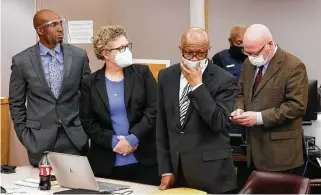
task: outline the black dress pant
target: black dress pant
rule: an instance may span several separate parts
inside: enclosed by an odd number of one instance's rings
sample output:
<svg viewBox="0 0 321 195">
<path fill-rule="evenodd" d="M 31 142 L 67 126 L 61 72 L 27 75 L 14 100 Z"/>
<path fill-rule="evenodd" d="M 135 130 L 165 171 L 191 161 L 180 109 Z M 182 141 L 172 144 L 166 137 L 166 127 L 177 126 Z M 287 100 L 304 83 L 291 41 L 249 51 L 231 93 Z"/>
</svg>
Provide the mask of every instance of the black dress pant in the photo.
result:
<svg viewBox="0 0 321 195">
<path fill-rule="evenodd" d="M 175 182 L 173 186 L 174 188 L 183 187 L 190 188 L 184 176 L 182 169 L 181 160 L 179 159 L 178 171 L 175 179 Z M 222 194 L 235 194 L 237 193 L 236 189 L 234 190 L 229 191 L 225 192 L 220 193 Z"/>
<path fill-rule="evenodd" d="M 66 133 L 63 127 L 61 126 L 62 127 L 58 127 L 58 132 L 55 143 L 54 148 L 51 150 L 50 151 L 54 152 L 70 154 L 77 155 L 84 155 L 84 151 L 79 151 L 78 149 L 72 142 Z M 37 167 L 40 160 L 41 160 L 42 154 L 42 153 L 35 154 L 28 152 L 29 161 L 32 166 Z"/>
<path fill-rule="evenodd" d="M 123 166 L 114 166 L 108 178 L 112 179 L 121 180 L 139 183 L 153 185 L 157 185 L 157 187 L 160 183 L 160 179 L 161 179 L 158 174 L 158 169 L 157 165 L 150 166 L 146 166 L 139 163 L 134 163 L 136 164 L 132 164 Z"/>
<path fill-rule="evenodd" d="M 175 180 L 173 187 L 175 188 L 182 187 L 188 187 L 188 185 L 185 178 L 183 174 L 181 162 L 180 158 L 179 160 L 178 171 L 176 175 L 176 178 L 174 178 Z"/>
</svg>

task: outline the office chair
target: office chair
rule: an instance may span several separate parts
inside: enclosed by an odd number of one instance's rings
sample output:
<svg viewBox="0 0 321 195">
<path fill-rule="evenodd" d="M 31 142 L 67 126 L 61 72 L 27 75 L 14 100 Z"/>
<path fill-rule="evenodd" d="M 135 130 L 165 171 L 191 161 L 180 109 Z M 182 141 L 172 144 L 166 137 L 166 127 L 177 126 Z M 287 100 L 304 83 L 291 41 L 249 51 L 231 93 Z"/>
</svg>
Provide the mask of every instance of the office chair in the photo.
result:
<svg viewBox="0 0 321 195">
<path fill-rule="evenodd" d="M 257 171 L 253 171 L 247 181 L 245 185 L 238 194 L 310 194 L 310 179 L 304 177 L 288 174 L 279 173 L 273 172 Z M 314 185 L 318 185 L 320 184 L 318 180 L 314 180 Z"/>
</svg>

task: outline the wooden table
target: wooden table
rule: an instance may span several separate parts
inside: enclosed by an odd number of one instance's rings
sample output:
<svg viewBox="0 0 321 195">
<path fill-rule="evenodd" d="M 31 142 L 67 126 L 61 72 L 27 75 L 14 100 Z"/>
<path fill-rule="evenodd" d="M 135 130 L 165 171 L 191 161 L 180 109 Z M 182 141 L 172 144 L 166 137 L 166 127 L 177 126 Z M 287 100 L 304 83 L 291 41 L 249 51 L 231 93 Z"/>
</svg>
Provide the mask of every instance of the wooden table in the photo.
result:
<svg viewBox="0 0 321 195">
<path fill-rule="evenodd" d="M 1 172 L 1 186 L 3 186 L 7 191 L 8 192 L 12 192 L 12 194 L 37 195 L 50 195 L 54 193 L 60 191 L 67 190 L 69 189 L 58 187 L 60 186 L 54 186 L 48 191 L 41 191 L 36 188 L 26 187 L 14 185 L 15 182 L 21 180 L 29 178 L 34 179 L 39 179 L 38 173 L 38 169 L 30 166 L 25 166 L 27 167 L 20 167 L 16 168 L 16 173 L 12 174 L 2 174 Z M 159 187 L 155 186 L 147 185 L 130 182 L 121 181 L 108 179 L 97 178 L 97 180 L 102 181 L 118 184 L 120 184 L 127 185 L 131 187 L 130 190 L 132 190 L 134 194 L 146 194 L 157 191 Z"/>
<path fill-rule="evenodd" d="M 233 161 L 236 162 L 247 162 L 247 157 L 244 155 L 236 155 L 234 156 L 233 157 Z"/>
<path fill-rule="evenodd" d="M 8 98 L 2 97 L 0 99 L 1 107 L 0 111 L 1 121 L 1 165 L 7 165 L 9 161 L 9 149 L 10 141 L 9 143 L 10 137 L 10 126 L 9 113 L 9 109 Z"/>
</svg>

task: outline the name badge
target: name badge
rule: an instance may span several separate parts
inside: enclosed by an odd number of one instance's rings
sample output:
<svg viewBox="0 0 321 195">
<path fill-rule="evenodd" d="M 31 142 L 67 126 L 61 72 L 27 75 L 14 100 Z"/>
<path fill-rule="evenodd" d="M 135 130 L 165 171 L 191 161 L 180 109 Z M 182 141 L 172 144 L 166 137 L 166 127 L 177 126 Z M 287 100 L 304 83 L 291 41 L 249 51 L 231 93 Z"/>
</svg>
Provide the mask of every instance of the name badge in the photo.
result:
<svg viewBox="0 0 321 195">
<path fill-rule="evenodd" d="M 229 64 L 231 65 L 227 65 L 226 68 L 230 68 L 236 66 L 233 64 Z"/>
</svg>

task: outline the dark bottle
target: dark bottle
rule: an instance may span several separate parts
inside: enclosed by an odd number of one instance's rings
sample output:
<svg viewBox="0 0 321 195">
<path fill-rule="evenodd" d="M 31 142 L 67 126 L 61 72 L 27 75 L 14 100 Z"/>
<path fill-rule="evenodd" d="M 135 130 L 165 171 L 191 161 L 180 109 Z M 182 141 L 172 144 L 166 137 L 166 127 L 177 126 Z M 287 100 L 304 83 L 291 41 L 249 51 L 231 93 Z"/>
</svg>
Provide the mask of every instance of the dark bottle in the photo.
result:
<svg viewBox="0 0 321 195">
<path fill-rule="evenodd" d="M 47 152 L 45 152 L 42 154 L 42 158 L 39 163 L 39 178 L 40 180 L 39 185 L 39 189 L 42 190 L 50 190 L 51 188 L 51 182 L 50 184 L 51 174 L 52 168 L 48 160 L 47 156 Z"/>
</svg>

